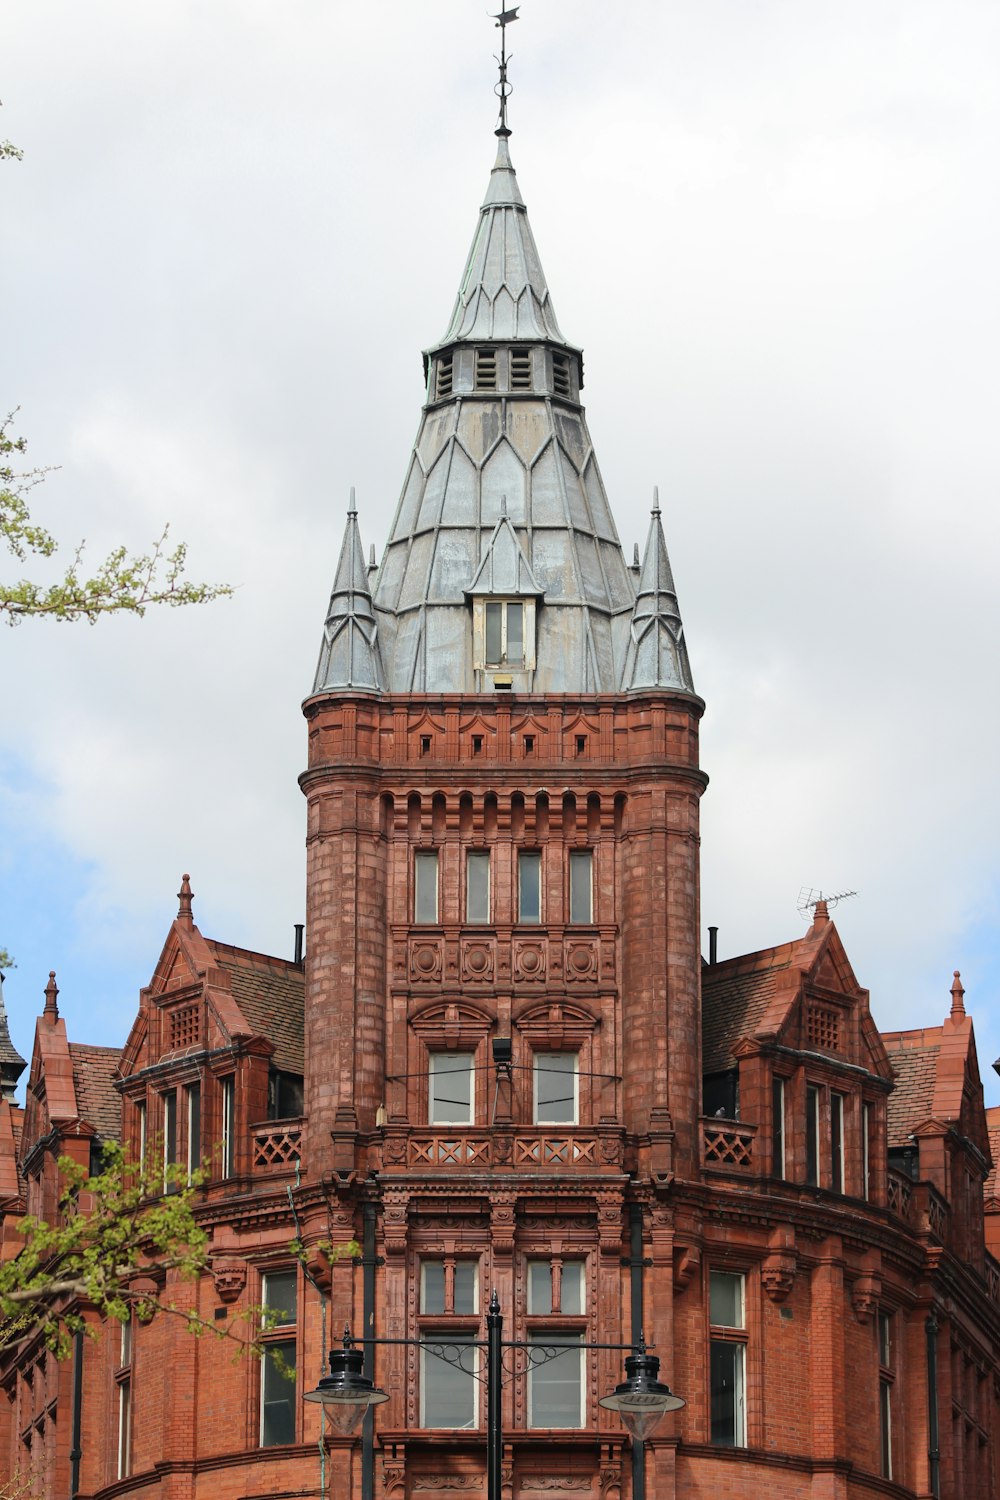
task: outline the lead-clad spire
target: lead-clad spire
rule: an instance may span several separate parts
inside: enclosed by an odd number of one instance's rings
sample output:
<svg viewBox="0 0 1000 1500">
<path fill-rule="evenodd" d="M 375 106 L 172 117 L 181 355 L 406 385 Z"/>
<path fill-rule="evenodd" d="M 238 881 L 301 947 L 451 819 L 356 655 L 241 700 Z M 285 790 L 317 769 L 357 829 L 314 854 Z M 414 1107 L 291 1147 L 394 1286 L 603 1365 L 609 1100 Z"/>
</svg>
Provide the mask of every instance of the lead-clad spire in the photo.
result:
<svg viewBox="0 0 1000 1500">
<path fill-rule="evenodd" d="M 368 575 L 358 526 L 353 487 L 347 523 L 331 596 L 313 691 L 318 692 L 329 690 L 381 691 L 384 683 L 375 615 L 368 583 Z"/>
<path fill-rule="evenodd" d="M 661 522 L 658 491 L 654 488 L 654 502 L 645 553 L 640 574 L 622 685 L 624 691 L 670 687 L 693 693 L 694 689 L 674 583 Z"/>
<path fill-rule="evenodd" d="M 559 327 L 510 156 L 507 138 L 500 136 L 496 158 L 449 325 L 437 348 L 460 341 L 471 342 L 499 339 L 551 340 L 564 345 L 566 341 Z"/>
</svg>

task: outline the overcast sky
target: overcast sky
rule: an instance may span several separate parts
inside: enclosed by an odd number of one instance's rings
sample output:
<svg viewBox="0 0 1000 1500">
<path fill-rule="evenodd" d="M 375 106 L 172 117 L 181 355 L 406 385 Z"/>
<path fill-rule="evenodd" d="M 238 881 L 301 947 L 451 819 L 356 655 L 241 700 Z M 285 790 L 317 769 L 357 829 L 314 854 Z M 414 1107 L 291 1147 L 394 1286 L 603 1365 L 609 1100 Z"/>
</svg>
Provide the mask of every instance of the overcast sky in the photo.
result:
<svg viewBox="0 0 1000 1500">
<path fill-rule="evenodd" d="M 992 0 L 772 0 L 525 0 L 510 36 L 512 152 L 562 329 L 585 350 L 587 416 L 624 546 L 645 538 L 652 487 L 658 483 L 697 688 L 704 697 L 703 921 L 719 924 L 722 957 L 800 935 L 799 888 L 858 891 L 834 916 L 883 1029 L 939 1023 L 958 966 L 975 1022 L 988 1102 L 1000 1100 L 992 1060 L 1000 1054 L 998 568 L 1000 9 Z M 422 350 L 445 329 L 494 154 L 496 34 L 480 3 L 304 0 L 13 0 L 5 7 L 0 133 L 24 148 L 24 161 L 0 166 L 0 404 L 15 407 L 34 462 L 62 465 L 37 494 L 38 519 L 96 556 L 119 539 L 143 548 L 166 520 L 189 545 L 192 576 L 237 584 L 234 601 L 86 627 L 36 622 L 0 633 L 0 939 L 19 961 L 4 987 L 15 1041 L 27 1056 L 48 970 L 55 967 L 71 1038 L 121 1044 L 174 914 L 180 873 L 190 869 L 201 930 L 222 940 L 288 955 L 304 908 L 303 720 L 350 486 L 356 485 L 363 537 L 381 552 L 419 418 Z"/>
</svg>

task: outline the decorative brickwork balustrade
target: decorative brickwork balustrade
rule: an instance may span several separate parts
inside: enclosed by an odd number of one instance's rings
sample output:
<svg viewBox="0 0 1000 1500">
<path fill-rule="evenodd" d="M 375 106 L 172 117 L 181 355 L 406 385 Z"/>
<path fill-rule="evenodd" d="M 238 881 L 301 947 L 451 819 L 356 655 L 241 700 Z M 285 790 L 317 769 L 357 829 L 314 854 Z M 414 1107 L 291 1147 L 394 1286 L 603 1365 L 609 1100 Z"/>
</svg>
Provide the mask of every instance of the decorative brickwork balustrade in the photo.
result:
<svg viewBox="0 0 1000 1500">
<path fill-rule="evenodd" d="M 705 1168 L 732 1171 L 751 1172 L 753 1168 L 753 1146 L 757 1129 L 755 1125 L 713 1118 L 702 1118 L 702 1164 Z"/>
<path fill-rule="evenodd" d="M 277 1171 L 295 1167 L 299 1163 L 303 1120 L 295 1119 L 258 1125 L 253 1128 L 253 1166 L 255 1171 Z"/>
<path fill-rule="evenodd" d="M 619 1170 L 622 1159 L 622 1146 L 619 1132 L 599 1135 L 589 1132 L 566 1131 L 524 1134 L 478 1131 L 456 1132 L 415 1133 L 408 1138 L 405 1159 L 408 1167 L 497 1166 L 558 1171 L 567 1167 Z M 402 1164 L 400 1150 L 387 1140 L 385 1155 L 386 1162 Z"/>
<path fill-rule="evenodd" d="M 929 1184 L 924 1184 L 921 1196 L 926 1198 L 921 1205 L 923 1219 L 932 1236 L 942 1244 L 946 1242 L 950 1212 L 948 1202 Z"/>
<path fill-rule="evenodd" d="M 907 1223 L 912 1221 L 913 1182 L 909 1177 L 890 1168 L 887 1174 L 887 1205 L 889 1210 Z"/>
</svg>

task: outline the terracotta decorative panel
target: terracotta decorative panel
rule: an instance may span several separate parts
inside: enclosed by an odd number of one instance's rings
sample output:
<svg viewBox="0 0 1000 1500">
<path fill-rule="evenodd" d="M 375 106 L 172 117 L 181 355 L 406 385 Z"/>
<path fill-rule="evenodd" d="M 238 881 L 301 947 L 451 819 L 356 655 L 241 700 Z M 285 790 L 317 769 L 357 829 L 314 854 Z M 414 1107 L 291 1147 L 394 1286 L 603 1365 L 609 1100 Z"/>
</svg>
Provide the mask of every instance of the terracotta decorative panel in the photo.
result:
<svg viewBox="0 0 1000 1500">
<path fill-rule="evenodd" d="M 440 982 L 443 968 L 443 945 L 440 938 L 422 938 L 410 939 L 409 952 L 409 977 L 411 981 L 422 982 Z"/>
<path fill-rule="evenodd" d="M 546 947 L 543 942 L 518 940 L 514 942 L 513 957 L 513 975 L 516 982 L 523 983 L 544 983 L 546 976 Z"/>
</svg>

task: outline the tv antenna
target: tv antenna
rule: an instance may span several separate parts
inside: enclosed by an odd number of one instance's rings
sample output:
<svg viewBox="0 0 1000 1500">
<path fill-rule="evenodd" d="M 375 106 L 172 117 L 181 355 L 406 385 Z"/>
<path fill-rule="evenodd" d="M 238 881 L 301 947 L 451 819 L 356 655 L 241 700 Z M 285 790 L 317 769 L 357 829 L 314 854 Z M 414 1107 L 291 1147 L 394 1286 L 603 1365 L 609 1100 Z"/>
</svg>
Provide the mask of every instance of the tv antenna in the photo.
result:
<svg viewBox="0 0 1000 1500">
<path fill-rule="evenodd" d="M 826 893 L 820 889 L 801 887 L 797 903 L 797 910 L 804 919 L 811 920 L 815 908 L 820 901 L 825 902 L 828 909 L 832 909 L 840 902 L 846 899 L 857 896 L 857 892 L 853 890 L 848 890 L 837 893 Z"/>
</svg>

